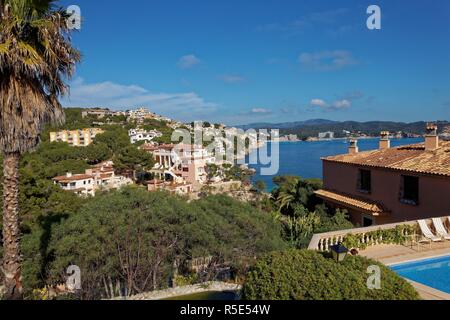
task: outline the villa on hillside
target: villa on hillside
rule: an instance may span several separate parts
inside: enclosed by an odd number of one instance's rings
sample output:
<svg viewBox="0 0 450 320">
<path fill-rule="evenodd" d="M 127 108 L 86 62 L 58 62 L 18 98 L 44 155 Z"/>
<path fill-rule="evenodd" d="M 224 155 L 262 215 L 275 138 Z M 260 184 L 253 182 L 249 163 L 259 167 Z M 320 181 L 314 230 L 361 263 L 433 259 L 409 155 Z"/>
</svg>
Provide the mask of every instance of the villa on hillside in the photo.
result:
<svg viewBox="0 0 450 320">
<path fill-rule="evenodd" d="M 120 111 L 113 111 L 107 108 L 93 108 L 89 109 L 86 109 L 82 111 L 82 118 L 85 118 L 89 116 L 94 117 L 98 119 L 102 119 L 106 117 L 122 116 L 126 116 L 126 112 Z"/>
<path fill-rule="evenodd" d="M 179 195 L 187 195 L 193 192 L 194 191 L 193 186 L 192 184 L 185 182 L 181 183 L 177 183 L 173 181 L 169 182 L 161 180 L 154 179 L 154 180 L 149 181 L 145 184 L 147 184 L 148 191 L 151 192 L 163 190 Z"/>
<path fill-rule="evenodd" d="M 135 110 L 130 110 L 126 111 L 126 115 L 128 116 L 128 121 L 135 121 L 139 124 L 143 124 L 146 119 L 150 120 L 152 119 L 160 121 L 168 122 L 172 122 L 172 119 L 158 115 L 150 111 L 147 108 L 143 107 Z"/>
<path fill-rule="evenodd" d="M 97 128 L 87 128 L 87 129 L 68 131 L 70 130 L 65 130 L 57 132 L 50 132 L 50 142 L 67 142 L 70 146 L 79 147 L 84 147 L 90 145 L 98 134 L 104 133 L 104 130 Z"/>
<path fill-rule="evenodd" d="M 206 169 L 207 165 L 215 163 L 215 158 L 209 155 L 206 149 L 200 146 L 194 146 L 182 144 L 176 145 L 172 144 L 162 145 L 157 146 L 147 145 L 142 146 L 141 149 L 151 153 L 155 159 L 156 163 L 154 167 L 150 172 L 154 174 L 160 179 L 166 181 L 172 181 L 179 184 L 187 183 L 188 184 L 192 184 L 197 190 L 202 185 L 207 182 L 207 174 Z"/>
<path fill-rule="evenodd" d="M 164 135 L 160 132 L 156 130 L 152 130 L 148 131 L 141 129 L 130 129 L 129 132 L 130 142 L 133 144 L 140 142 L 145 142 L 147 143 L 152 141 L 153 139 L 158 138 L 163 136 Z"/>
<path fill-rule="evenodd" d="M 134 183 L 131 179 L 121 176 L 116 176 L 111 162 L 106 162 L 87 169 L 84 174 L 73 174 L 69 172 L 66 175 L 53 178 L 54 183 L 60 186 L 64 190 L 72 192 L 80 196 L 95 196 L 96 191 L 101 190 L 106 190 L 117 189 Z"/>
<path fill-rule="evenodd" d="M 364 152 L 359 152 L 356 140 L 352 140 L 347 154 L 323 158 L 324 189 L 316 192 L 317 196 L 321 198 L 331 207 L 346 209 L 349 213 L 352 223 L 364 227 L 444 216 L 450 215 L 450 141 L 440 141 L 437 132 L 437 126 L 433 124 L 428 124 L 425 143 L 394 148 L 390 147 L 389 132 L 382 132 L 379 150 Z"/>
</svg>

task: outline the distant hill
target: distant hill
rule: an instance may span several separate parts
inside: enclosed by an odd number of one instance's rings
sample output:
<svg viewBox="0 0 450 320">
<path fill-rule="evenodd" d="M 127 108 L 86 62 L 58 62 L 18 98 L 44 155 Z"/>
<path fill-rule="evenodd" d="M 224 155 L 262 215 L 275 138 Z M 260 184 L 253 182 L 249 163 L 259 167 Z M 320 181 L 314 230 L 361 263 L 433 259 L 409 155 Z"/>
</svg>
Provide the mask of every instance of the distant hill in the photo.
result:
<svg viewBox="0 0 450 320">
<path fill-rule="evenodd" d="M 310 120 L 294 122 L 279 123 L 275 124 L 276 123 L 254 123 L 246 125 L 236 126 L 237 127 L 245 130 L 250 129 L 286 129 L 299 128 L 305 126 L 328 125 L 336 124 L 339 122 L 323 119 L 312 119 Z"/>
<path fill-rule="evenodd" d="M 258 129 L 279 129 L 281 135 L 294 134 L 298 135 L 300 138 L 317 137 L 320 132 L 325 132 L 330 131 L 334 132 L 336 137 L 341 137 L 345 136 L 344 130 L 352 132 L 359 132 L 373 136 L 378 136 L 381 131 L 390 131 L 391 133 L 402 132 L 406 134 L 411 134 L 424 135 L 426 127 L 426 122 L 420 122 L 408 123 L 400 122 L 378 121 L 363 122 L 349 121 L 340 122 L 321 119 L 314 119 L 305 121 L 274 124 L 266 123 L 257 123 L 244 126 L 240 126 L 240 128 L 247 129 L 251 128 Z M 446 121 L 438 121 L 439 132 L 441 132 L 445 127 L 450 126 L 450 122 Z"/>
</svg>

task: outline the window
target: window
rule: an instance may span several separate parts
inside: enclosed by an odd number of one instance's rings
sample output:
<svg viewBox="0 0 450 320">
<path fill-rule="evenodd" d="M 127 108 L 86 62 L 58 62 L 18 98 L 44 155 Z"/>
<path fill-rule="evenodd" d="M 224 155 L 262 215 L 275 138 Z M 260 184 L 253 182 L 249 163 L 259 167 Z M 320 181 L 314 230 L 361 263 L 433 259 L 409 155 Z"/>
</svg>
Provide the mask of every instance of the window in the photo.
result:
<svg viewBox="0 0 450 320">
<path fill-rule="evenodd" d="M 414 205 L 418 205 L 419 203 L 419 179 L 418 177 L 408 176 L 402 176 L 401 195 L 401 202 L 408 204 Z"/>
<path fill-rule="evenodd" d="M 367 217 L 363 217 L 363 227 L 370 227 L 374 225 L 374 222 L 372 218 Z"/>
<path fill-rule="evenodd" d="M 371 171 L 367 170 L 359 170 L 358 186 L 358 190 L 365 193 L 369 193 L 372 191 L 371 180 Z"/>
</svg>

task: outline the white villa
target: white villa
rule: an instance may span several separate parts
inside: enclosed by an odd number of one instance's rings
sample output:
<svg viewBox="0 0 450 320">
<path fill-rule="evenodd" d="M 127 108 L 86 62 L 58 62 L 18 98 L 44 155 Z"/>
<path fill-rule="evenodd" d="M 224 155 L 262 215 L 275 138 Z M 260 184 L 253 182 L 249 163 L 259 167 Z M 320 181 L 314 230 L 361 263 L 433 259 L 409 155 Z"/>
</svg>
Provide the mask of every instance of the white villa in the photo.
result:
<svg viewBox="0 0 450 320">
<path fill-rule="evenodd" d="M 162 133 L 156 130 L 146 131 L 147 130 L 137 129 L 130 129 L 129 131 L 129 135 L 131 143 L 134 144 L 138 142 L 144 141 L 145 143 L 150 142 L 154 139 L 160 137 L 162 137 Z"/>
<path fill-rule="evenodd" d="M 80 196 L 95 196 L 96 191 L 101 190 L 106 190 L 117 189 L 134 183 L 131 179 L 121 176 L 116 176 L 111 162 L 106 162 L 86 170 L 84 174 L 73 174 L 69 172 L 66 175 L 53 178 L 54 183 L 60 186 L 64 190 L 73 192 Z"/>
<path fill-rule="evenodd" d="M 130 120 L 137 121 L 137 123 L 141 124 L 143 123 L 145 119 L 154 119 L 159 121 L 172 122 L 172 120 L 166 117 L 161 116 L 154 113 L 150 111 L 146 108 L 142 107 L 135 110 L 128 110 L 126 113 L 128 117 L 129 122 Z"/>
<path fill-rule="evenodd" d="M 184 144 L 172 145 L 167 145 L 153 146 L 147 145 L 143 146 L 142 149 L 153 154 L 156 164 L 151 172 L 158 176 L 162 180 L 168 180 L 179 184 L 185 183 L 192 184 L 196 189 L 207 182 L 207 178 L 206 165 L 215 163 L 215 158 L 209 155 L 206 149 L 200 146 L 193 146 Z"/>
</svg>

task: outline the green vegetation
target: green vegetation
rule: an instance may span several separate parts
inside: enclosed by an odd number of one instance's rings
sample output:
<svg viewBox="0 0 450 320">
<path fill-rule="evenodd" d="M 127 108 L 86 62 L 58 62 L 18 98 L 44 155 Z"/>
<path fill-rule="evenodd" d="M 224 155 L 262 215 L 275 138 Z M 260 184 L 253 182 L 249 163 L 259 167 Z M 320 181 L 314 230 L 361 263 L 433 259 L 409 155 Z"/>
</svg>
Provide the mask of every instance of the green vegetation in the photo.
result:
<svg viewBox="0 0 450 320">
<path fill-rule="evenodd" d="M 352 248 L 364 250 L 375 242 L 381 244 L 391 244 L 404 245 L 410 240 L 408 235 L 411 235 L 418 232 L 417 226 L 403 225 L 401 226 L 397 226 L 395 229 L 381 230 L 365 233 L 364 235 L 360 234 L 356 235 L 350 234 L 345 237 L 343 244 L 348 248 Z"/>
<path fill-rule="evenodd" d="M 257 180 L 255 184 L 255 188 L 256 188 L 258 192 L 262 192 L 266 191 L 267 187 L 266 183 L 264 181 L 260 180 L 258 182 Z"/>
<path fill-rule="evenodd" d="M 282 225 L 284 238 L 292 247 L 301 249 L 307 247 L 314 233 L 318 233 L 349 229 L 353 228 L 353 225 L 349 222 L 346 211 L 337 210 L 333 210 L 326 207 L 321 200 L 314 195 L 314 191 L 319 190 L 322 186 L 322 181 L 317 179 L 302 179 L 298 177 L 286 176 L 274 178 L 274 182 L 278 187 L 274 189 L 271 195 L 271 201 L 264 201 L 264 211 L 271 211 L 276 218 Z"/>
<path fill-rule="evenodd" d="M 162 137 L 155 138 L 154 141 L 158 143 L 165 144 L 171 144 L 172 142 L 172 137 L 174 130 L 175 129 L 170 128 L 166 122 L 153 119 L 145 119 L 144 122 L 143 129 L 148 131 L 152 130 L 156 130 L 162 133 Z"/>
<path fill-rule="evenodd" d="M 294 251 L 268 254 L 269 252 L 291 248 L 305 248 L 314 233 L 353 228 L 344 212 L 329 210 L 313 193 L 322 187 L 322 181 L 287 176 L 274 178 L 277 187 L 270 196 L 262 192 L 265 188 L 262 182 L 257 184 L 259 200 L 248 204 L 223 196 L 211 196 L 189 203 L 184 199 L 164 193 L 149 193 L 137 187 L 130 187 L 119 191 L 100 194 L 95 198 L 81 199 L 71 193 L 63 191 L 52 183 L 51 178 L 68 172 L 81 173 L 91 165 L 112 158 L 120 171 L 139 171 L 153 165 L 151 157 L 130 144 L 126 128 L 116 125 L 104 126 L 105 133 L 97 136 L 93 144 L 85 148 L 73 148 L 64 143 L 42 143 L 35 153 L 26 154 L 21 162 L 20 170 L 22 178 L 20 189 L 24 263 L 22 272 L 27 297 L 35 297 L 35 289 L 63 282 L 64 269 L 72 263 L 81 267 L 83 274 L 83 289 L 79 297 L 83 299 L 107 298 L 119 293 L 117 288 L 136 293 L 166 288 L 174 281 L 179 284 L 191 284 L 213 279 L 218 274 L 214 265 L 230 267 L 235 278 L 244 280 L 249 268 L 255 264 L 254 258 L 265 254 L 248 275 L 245 286 L 245 299 L 389 299 L 393 291 L 401 299 L 416 298 L 414 291 L 390 273 L 382 291 L 368 292 L 361 281 L 368 277 L 362 270 L 369 263 L 361 258 L 349 257 L 345 263 L 347 276 L 343 278 L 330 276 L 330 270 L 341 271 L 332 260 L 312 252 Z M 249 181 L 250 174 L 238 167 L 226 165 L 222 167 L 209 166 L 208 171 L 212 177 L 220 172 L 227 179 Z M 188 267 L 190 259 L 213 256 L 213 263 L 201 274 L 194 273 Z M 388 242 L 399 243 L 403 229 L 391 234 L 382 234 Z M 328 275 L 323 279 L 314 275 L 297 279 L 314 269 Z M 348 237 L 345 244 L 351 247 L 359 238 Z M 301 252 L 301 258 L 288 258 L 292 254 Z M 288 284 L 283 282 L 283 274 L 290 279 Z M 264 268 L 273 269 L 273 274 L 266 272 Z M 178 273 L 173 280 L 176 263 Z M 301 260 L 303 265 L 291 265 Z M 337 288 L 332 290 L 323 290 L 328 287 Z"/>
<path fill-rule="evenodd" d="M 19 196 L 22 239 L 24 262 L 22 269 L 24 281 L 28 289 L 38 287 L 44 284 L 47 264 L 51 256 L 48 250 L 48 244 L 51 230 L 63 218 L 69 217 L 79 211 L 82 205 L 87 203 L 90 199 L 81 199 L 72 193 L 64 191 L 53 183 L 52 178 L 71 172 L 75 174 L 82 173 L 92 165 L 113 158 L 118 164 L 119 169 L 137 171 L 153 165 L 153 159 L 148 153 L 138 150 L 136 146 L 131 145 L 125 129 L 119 126 L 108 126 L 105 133 L 101 135 L 90 146 L 77 148 L 71 147 L 66 143 L 56 143 L 44 142 L 40 144 L 34 153 L 25 153 L 20 162 L 19 172 L 21 177 L 19 189 Z M 42 277 L 30 277 L 30 274 L 40 274 Z M 3 172 L 1 169 L 0 174 L 0 180 Z M 2 205 L 2 198 L 0 198 L 0 205 Z M 0 220 L 0 229 L 3 224 Z"/>
<path fill-rule="evenodd" d="M 2 271 L 6 299 L 22 299 L 21 271 L 22 267 L 20 242 L 19 191 L 19 165 L 22 155 L 33 150 L 38 144 L 43 125 L 61 123 L 63 119 L 62 107 L 58 99 L 68 92 L 67 82 L 75 72 L 75 65 L 81 60 L 81 55 L 71 44 L 70 31 L 66 23 L 67 16 L 58 8 L 54 0 L 1 0 L 0 5 L 0 123 L 0 151 L 3 156 L 3 192 L 4 196 L 3 217 L 3 248 Z"/>
<path fill-rule="evenodd" d="M 246 262 L 263 253 L 285 248 L 278 225 L 268 216 L 248 205 L 236 201 L 224 196 L 216 196 L 189 203 L 179 198 L 163 193 L 149 193 L 141 189 L 131 187 L 118 192 L 101 195 L 91 200 L 79 210 L 53 227 L 48 248 L 48 256 L 52 258 L 47 264 L 49 272 L 46 282 L 55 283 L 62 281 L 61 274 L 69 264 L 77 264 L 83 272 L 83 298 L 97 298 L 108 295 L 104 284 L 119 282 L 133 294 L 167 287 L 173 271 L 174 261 L 179 261 L 181 265 L 193 258 L 213 256 L 215 263 L 228 265 L 237 270 L 245 270 Z M 28 270 L 27 280 L 36 279 L 31 283 L 36 283 L 42 274 L 32 270 Z M 35 263 L 39 259 L 38 255 L 30 253 L 29 258 Z M 214 269 L 210 268 L 207 277 L 214 277 Z M 28 242 L 38 241 L 39 237 L 29 237 Z"/>
<path fill-rule="evenodd" d="M 89 115 L 83 118 L 82 116 L 83 108 L 65 108 L 64 111 L 66 120 L 63 125 L 59 125 L 49 126 L 45 131 L 43 137 L 44 140 L 48 140 L 48 132 L 56 130 L 77 130 L 87 128 L 98 127 L 100 123 L 111 125 L 128 125 L 127 122 L 126 116 L 122 115 L 116 116 L 108 116 L 104 118 L 99 119 L 98 117 Z"/>
<path fill-rule="evenodd" d="M 220 165 L 212 164 L 207 164 L 206 170 L 209 179 L 213 179 L 215 177 L 220 176 L 225 181 L 240 181 L 245 184 L 250 184 L 251 178 L 254 174 L 251 170 L 237 165 L 227 164 Z"/>
<path fill-rule="evenodd" d="M 418 295 L 410 284 L 388 268 L 374 261 L 359 257 L 348 256 L 344 262 L 338 264 L 332 259 L 314 251 L 291 250 L 290 251 L 270 253 L 259 259 L 256 264 L 248 274 L 243 290 L 243 298 L 249 300 L 415 300 L 419 299 Z M 380 266 L 381 272 L 381 290 L 369 290 L 367 284 L 368 276 L 368 266 Z"/>
</svg>

